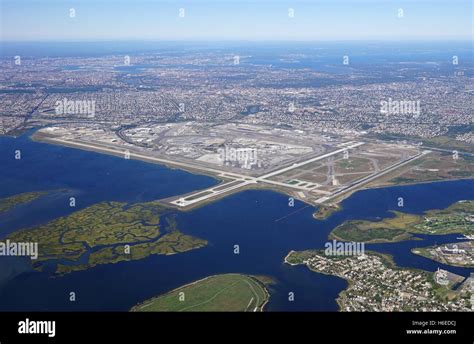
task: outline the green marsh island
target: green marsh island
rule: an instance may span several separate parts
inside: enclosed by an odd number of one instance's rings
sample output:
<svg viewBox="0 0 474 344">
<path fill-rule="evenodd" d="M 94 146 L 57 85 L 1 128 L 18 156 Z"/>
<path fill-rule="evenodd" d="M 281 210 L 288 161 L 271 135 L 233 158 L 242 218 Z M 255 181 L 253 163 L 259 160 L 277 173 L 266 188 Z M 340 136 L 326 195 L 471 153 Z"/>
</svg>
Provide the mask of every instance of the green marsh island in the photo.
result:
<svg viewBox="0 0 474 344">
<path fill-rule="evenodd" d="M 18 194 L 8 197 L 0 199 L 0 213 L 7 212 L 11 210 L 17 206 L 29 203 L 47 194 L 47 191 L 36 191 L 32 192 L 27 192 Z"/>
<path fill-rule="evenodd" d="M 39 255 L 37 260 L 32 261 L 34 268 L 41 271 L 46 264 L 53 265 L 55 273 L 63 274 L 69 272 L 83 270 L 99 265 L 142 259 L 150 255 L 171 255 L 207 246 L 207 241 L 183 233 L 176 228 L 176 223 L 172 213 L 166 208 L 154 202 L 130 204 L 117 202 L 102 202 L 36 227 L 23 229 L 15 232 L 8 236 L 9 241 L 22 242 L 38 242 Z"/>
<path fill-rule="evenodd" d="M 440 235 L 456 233 L 469 236 L 474 234 L 474 201 L 468 200 L 457 202 L 445 209 L 430 210 L 421 215 L 405 213 L 394 211 L 395 216 L 378 221 L 353 220 L 345 222 L 334 229 L 330 234 L 330 239 L 334 239 L 344 241 L 348 241 L 372 243 L 377 242 L 393 242 L 411 239 L 413 238 L 412 234 Z"/>
</svg>

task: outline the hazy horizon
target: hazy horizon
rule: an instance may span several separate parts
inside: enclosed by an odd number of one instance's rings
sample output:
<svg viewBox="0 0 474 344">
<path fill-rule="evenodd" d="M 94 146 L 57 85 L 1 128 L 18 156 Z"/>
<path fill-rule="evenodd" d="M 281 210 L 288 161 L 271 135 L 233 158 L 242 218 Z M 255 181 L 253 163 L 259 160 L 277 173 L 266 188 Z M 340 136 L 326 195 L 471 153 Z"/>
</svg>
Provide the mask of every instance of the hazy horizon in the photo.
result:
<svg viewBox="0 0 474 344">
<path fill-rule="evenodd" d="M 472 40 L 472 2 L 467 0 L 437 1 L 410 1 L 370 0 L 350 1 L 346 0 L 296 1 L 253 1 L 245 0 L 226 2 L 203 0 L 181 2 L 141 0 L 136 1 L 122 0 L 112 0 L 68 2 L 53 0 L 38 1 L 32 0 L 17 1 L 3 0 L 0 5 L 1 21 L 1 41 L 122 41 L 126 40 L 167 41 L 338 41 L 457 40 Z"/>
</svg>

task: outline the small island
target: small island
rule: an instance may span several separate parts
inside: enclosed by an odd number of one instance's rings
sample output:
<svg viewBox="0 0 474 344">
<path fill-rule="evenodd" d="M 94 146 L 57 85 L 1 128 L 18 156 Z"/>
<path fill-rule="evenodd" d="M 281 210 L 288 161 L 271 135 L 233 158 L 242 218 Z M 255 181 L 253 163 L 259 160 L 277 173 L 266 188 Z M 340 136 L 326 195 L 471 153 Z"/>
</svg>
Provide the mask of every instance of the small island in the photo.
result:
<svg viewBox="0 0 474 344">
<path fill-rule="evenodd" d="M 47 194 L 47 191 L 35 191 L 33 192 L 27 192 L 18 194 L 8 197 L 0 199 L 0 213 L 8 212 L 17 206 L 31 202 Z"/>
<path fill-rule="evenodd" d="M 272 283 L 266 277 L 230 273 L 225 274 L 210 276 L 183 286 L 165 294 L 145 301 L 135 306 L 130 310 L 133 312 L 151 312 L 156 311 L 163 312 L 167 311 L 180 312 L 186 311 L 191 312 L 220 312 L 224 311 L 237 312 L 251 312 L 262 311 L 269 299 L 269 294 L 264 284 Z"/>
<path fill-rule="evenodd" d="M 386 242 L 393 242 L 411 239 L 413 234 L 437 235 L 458 233 L 471 237 L 474 233 L 474 201 L 468 200 L 455 203 L 445 209 L 439 209 L 427 211 L 422 215 L 410 214 L 394 211 L 394 217 L 384 219 L 380 221 L 375 221 L 355 220 L 347 221 L 335 228 L 330 234 L 330 239 L 345 241 L 363 242 L 367 243 Z"/>
</svg>

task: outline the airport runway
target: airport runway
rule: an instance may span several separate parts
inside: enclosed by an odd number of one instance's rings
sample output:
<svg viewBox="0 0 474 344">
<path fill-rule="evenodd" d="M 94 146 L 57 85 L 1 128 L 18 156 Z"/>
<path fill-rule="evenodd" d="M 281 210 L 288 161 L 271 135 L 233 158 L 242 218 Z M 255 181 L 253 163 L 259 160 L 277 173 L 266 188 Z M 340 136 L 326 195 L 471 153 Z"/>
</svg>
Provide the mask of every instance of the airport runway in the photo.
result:
<svg viewBox="0 0 474 344">
<path fill-rule="evenodd" d="M 232 192 L 251 184 L 264 183 L 276 185 L 287 188 L 307 191 L 306 188 L 295 185 L 269 180 L 269 178 L 312 163 L 360 146 L 364 144 L 364 142 L 356 142 L 354 143 L 349 143 L 342 148 L 298 163 L 293 163 L 292 165 L 282 168 L 276 170 L 258 177 L 249 177 L 247 176 L 238 178 L 225 184 L 221 184 L 217 186 L 202 190 L 196 192 L 172 201 L 170 203 L 180 207 L 188 207 L 214 198 L 220 195 Z M 242 182 L 238 184 L 234 184 L 236 180 Z M 318 190 L 313 189 L 312 192 L 318 193 Z M 198 194 L 205 194 L 199 197 Z M 324 194 L 328 192 L 320 191 Z"/>
</svg>

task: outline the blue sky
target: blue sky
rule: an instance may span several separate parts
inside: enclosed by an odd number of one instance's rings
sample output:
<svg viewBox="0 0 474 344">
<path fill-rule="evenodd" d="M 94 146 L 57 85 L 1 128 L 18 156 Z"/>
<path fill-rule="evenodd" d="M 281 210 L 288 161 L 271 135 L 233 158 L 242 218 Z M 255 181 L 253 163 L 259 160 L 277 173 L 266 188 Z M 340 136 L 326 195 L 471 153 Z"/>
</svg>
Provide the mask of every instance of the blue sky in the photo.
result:
<svg viewBox="0 0 474 344">
<path fill-rule="evenodd" d="M 299 0 L 294 1 L 268 0 L 207 1 L 123 0 L 1 0 L 1 41 L 27 41 L 48 40 L 72 41 L 83 40 L 245 40 L 299 40 L 303 41 L 334 40 L 429 40 L 472 39 L 473 29 L 473 8 L 471 0 L 412 0 L 404 1 L 382 0 Z M 75 8 L 75 18 L 69 17 L 69 8 Z M 185 9 L 184 19 L 179 16 L 179 8 Z M 398 19 L 398 9 L 403 9 L 404 17 Z M 288 14 L 289 8 L 294 9 L 294 17 L 290 18 Z"/>
</svg>

